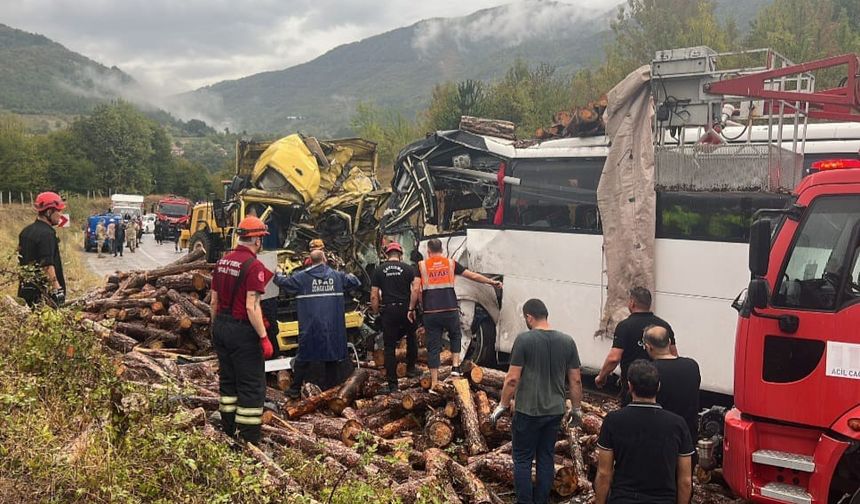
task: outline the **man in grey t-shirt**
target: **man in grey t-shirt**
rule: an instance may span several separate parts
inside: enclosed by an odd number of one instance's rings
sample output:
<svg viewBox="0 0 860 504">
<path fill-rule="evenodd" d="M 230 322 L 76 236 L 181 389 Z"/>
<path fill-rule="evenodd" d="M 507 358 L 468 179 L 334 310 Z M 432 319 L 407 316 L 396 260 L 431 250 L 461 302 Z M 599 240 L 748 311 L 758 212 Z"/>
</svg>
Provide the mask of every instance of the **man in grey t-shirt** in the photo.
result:
<svg viewBox="0 0 860 504">
<path fill-rule="evenodd" d="M 581 406 L 582 390 L 579 358 L 575 342 L 569 335 L 550 329 L 547 319 L 548 311 L 544 303 L 537 299 L 529 299 L 522 308 L 529 331 L 520 334 L 514 342 L 509 369 L 506 376 L 499 405 L 490 417 L 493 423 L 510 407 L 511 400 L 516 396 L 512 428 L 512 451 L 514 462 L 514 480 L 518 503 L 546 503 L 548 499 L 554 474 L 553 452 L 561 420 L 565 410 L 566 386 L 572 403 L 571 420 L 578 422 L 582 420 Z M 533 488 L 531 477 L 532 461 L 536 461 L 536 481 Z"/>
</svg>

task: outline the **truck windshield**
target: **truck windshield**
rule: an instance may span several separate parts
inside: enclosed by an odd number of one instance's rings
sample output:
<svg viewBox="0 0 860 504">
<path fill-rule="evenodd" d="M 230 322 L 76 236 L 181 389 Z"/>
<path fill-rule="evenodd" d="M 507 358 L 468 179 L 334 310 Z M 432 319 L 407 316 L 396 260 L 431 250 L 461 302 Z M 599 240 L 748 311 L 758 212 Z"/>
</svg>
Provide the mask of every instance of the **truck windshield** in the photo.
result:
<svg viewBox="0 0 860 504">
<path fill-rule="evenodd" d="M 860 221 L 860 196 L 823 196 L 813 202 L 793 244 L 785 270 L 780 280 L 774 302 L 778 306 L 816 310 L 834 310 L 840 297 L 839 292 L 846 274 L 853 276 L 846 285 L 846 294 L 852 298 L 857 296 L 856 279 L 857 246 L 855 229 Z"/>
<path fill-rule="evenodd" d="M 167 215 L 174 216 L 180 216 L 188 214 L 188 208 L 185 204 L 180 204 L 161 203 L 159 206 L 159 212 Z"/>
</svg>

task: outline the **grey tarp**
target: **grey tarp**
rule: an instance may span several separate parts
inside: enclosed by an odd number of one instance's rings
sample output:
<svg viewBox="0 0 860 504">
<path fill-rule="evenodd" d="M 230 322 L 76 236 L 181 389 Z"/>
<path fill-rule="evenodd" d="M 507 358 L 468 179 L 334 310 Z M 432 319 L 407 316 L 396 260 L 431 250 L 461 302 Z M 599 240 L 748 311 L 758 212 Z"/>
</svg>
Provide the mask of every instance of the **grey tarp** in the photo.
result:
<svg viewBox="0 0 860 504">
<path fill-rule="evenodd" d="M 654 267 L 656 196 L 654 189 L 654 150 L 652 140 L 652 129 L 654 109 L 649 87 L 650 66 L 643 66 L 630 74 L 608 93 L 608 106 L 604 114 L 607 135 L 611 143 L 597 191 L 597 199 L 602 223 L 608 290 L 597 337 L 612 337 L 616 324 L 628 316 L 627 303 L 629 289 L 635 286 L 643 286 L 654 292 Z"/>
</svg>

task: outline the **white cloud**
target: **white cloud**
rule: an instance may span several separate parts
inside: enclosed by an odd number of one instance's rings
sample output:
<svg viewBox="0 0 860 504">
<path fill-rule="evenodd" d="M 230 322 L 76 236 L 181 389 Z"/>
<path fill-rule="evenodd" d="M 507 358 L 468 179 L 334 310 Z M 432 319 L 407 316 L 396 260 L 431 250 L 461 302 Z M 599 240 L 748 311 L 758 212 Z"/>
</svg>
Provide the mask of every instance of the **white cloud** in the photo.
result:
<svg viewBox="0 0 860 504">
<path fill-rule="evenodd" d="M 281 69 L 307 61 L 337 46 L 432 17 L 457 17 L 500 4 L 505 0 L 439 0 L 433 1 L 387 0 L 18 0 L 5 0 L 2 22 L 13 27 L 42 34 L 107 66 L 116 65 L 133 76 L 156 94 L 177 93 L 227 79 L 233 79 L 263 71 Z M 507 35 L 547 25 L 563 24 L 564 20 L 554 18 L 546 4 L 532 2 L 516 3 L 507 10 L 510 15 L 492 19 L 493 25 Z M 578 6 L 570 9 L 607 9 L 619 0 L 566 0 Z M 431 43 L 433 34 L 432 23 L 428 23 L 422 43 Z M 469 27 L 463 26 L 463 37 L 467 36 Z"/>
</svg>

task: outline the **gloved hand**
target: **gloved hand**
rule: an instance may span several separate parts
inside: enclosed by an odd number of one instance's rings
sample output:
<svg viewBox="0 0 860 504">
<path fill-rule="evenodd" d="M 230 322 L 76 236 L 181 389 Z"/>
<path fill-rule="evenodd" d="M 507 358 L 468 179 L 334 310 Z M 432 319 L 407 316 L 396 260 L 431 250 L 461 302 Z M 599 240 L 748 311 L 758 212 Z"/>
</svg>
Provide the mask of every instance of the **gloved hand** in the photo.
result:
<svg viewBox="0 0 860 504">
<path fill-rule="evenodd" d="M 61 307 L 65 304 L 66 298 L 65 290 L 61 287 L 56 289 L 51 292 L 50 296 L 52 301 L 56 307 Z"/>
<path fill-rule="evenodd" d="M 580 406 L 576 408 L 572 408 L 568 417 L 568 423 L 567 428 L 573 428 L 578 427 L 582 425 L 583 416 L 583 412 Z"/>
<path fill-rule="evenodd" d="M 498 420 L 507 409 L 507 408 L 499 404 L 495 409 L 490 416 L 491 425 L 495 428 L 496 424 Z"/>
<path fill-rule="evenodd" d="M 261 345 L 264 359 L 268 359 L 271 358 L 274 352 L 270 339 L 268 337 L 260 338 Z"/>
</svg>

